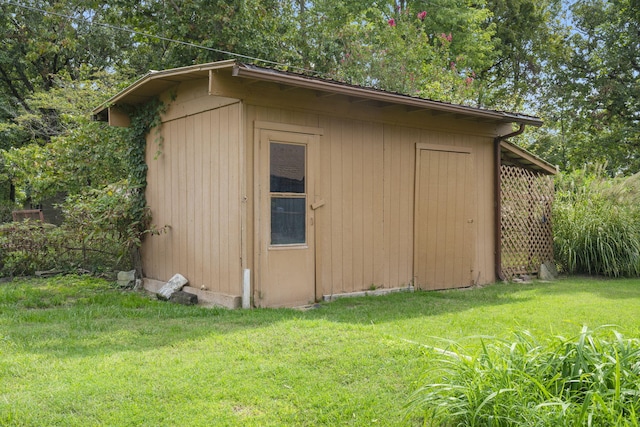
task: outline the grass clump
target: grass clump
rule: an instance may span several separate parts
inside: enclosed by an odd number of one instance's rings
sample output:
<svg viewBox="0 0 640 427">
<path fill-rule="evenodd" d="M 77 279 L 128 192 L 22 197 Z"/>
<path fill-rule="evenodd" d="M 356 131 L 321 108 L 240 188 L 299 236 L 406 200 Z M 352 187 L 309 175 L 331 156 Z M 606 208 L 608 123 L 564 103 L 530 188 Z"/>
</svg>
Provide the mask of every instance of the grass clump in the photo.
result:
<svg viewBox="0 0 640 427">
<path fill-rule="evenodd" d="M 614 331 L 610 340 L 599 337 L 584 326 L 579 335 L 568 339 L 560 337 L 546 343 L 540 343 L 528 332 L 515 332 L 512 340 L 494 340 L 487 344 L 483 342 L 479 355 L 473 357 L 457 352 L 440 350 L 431 362 L 440 375 L 440 382 L 423 385 L 412 397 L 411 411 L 423 413 L 425 425 L 456 426 L 637 426 L 640 412 L 640 340 L 626 338 Z"/>
<path fill-rule="evenodd" d="M 640 193 L 640 174 L 622 178 L 607 178 L 600 167 L 594 171 L 578 171 L 568 175 L 560 175 L 556 181 L 556 198 L 553 211 L 554 227 L 554 249 L 557 261 L 565 272 L 572 274 L 593 274 L 614 277 L 624 276 L 637 277 L 640 273 Z"/>
</svg>

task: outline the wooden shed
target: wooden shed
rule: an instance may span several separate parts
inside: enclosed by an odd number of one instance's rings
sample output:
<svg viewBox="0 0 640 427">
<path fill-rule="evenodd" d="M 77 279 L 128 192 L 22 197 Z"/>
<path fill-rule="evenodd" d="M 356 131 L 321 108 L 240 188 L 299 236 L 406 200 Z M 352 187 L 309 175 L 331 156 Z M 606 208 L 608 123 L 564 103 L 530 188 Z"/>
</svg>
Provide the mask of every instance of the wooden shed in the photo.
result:
<svg viewBox="0 0 640 427">
<path fill-rule="evenodd" d="M 230 61 L 225 61 L 149 73 L 94 111 L 95 116 L 113 125 L 128 126 L 129 118 L 119 106 L 141 104 L 158 96 L 166 105 L 160 129 L 161 145 L 156 131 L 147 136 L 148 185 L 145 194 L 155 224 L 171 226 L 165 234 L 145 239 L 142 249 L 145 287 L 154 289 L 178 272 L 190 281 L 188 291 L 198 293 L 201 299 L 229 307 L 250 306 L 270 307 L 306 305 L 325 298 L 371 290 L 412 288 L 434 290 L 491 283 L 501 277 L 502 219 L 500 190 L 502 159 L 508 159 L 508 165 L 539 175 L 555 174 L 555 167 L 503 140 L 529 126 L 539 126 L 543 123 L 536 117 L 449 104 Z"/>
</svg>

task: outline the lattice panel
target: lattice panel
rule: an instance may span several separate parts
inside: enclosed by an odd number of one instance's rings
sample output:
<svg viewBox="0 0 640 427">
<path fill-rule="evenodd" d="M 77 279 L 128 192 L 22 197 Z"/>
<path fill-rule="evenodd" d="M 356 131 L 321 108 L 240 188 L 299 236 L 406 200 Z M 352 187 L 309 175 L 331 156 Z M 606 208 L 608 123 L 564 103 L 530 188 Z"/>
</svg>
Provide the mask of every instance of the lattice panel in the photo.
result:
<svg viewBox="0 0 640 427">
<path fill-rule="evenodd" d="M 514 166 L 502 165 L 501 169 L 502 241 L 502 270 L 508 280 L 520 274 L 538 274 L 540 265 L 544 262 L 553 261 L 553 246 L 551 208 L 554 196 L 553 177 L 536 173 L 526 169 Z"/>
</svg>

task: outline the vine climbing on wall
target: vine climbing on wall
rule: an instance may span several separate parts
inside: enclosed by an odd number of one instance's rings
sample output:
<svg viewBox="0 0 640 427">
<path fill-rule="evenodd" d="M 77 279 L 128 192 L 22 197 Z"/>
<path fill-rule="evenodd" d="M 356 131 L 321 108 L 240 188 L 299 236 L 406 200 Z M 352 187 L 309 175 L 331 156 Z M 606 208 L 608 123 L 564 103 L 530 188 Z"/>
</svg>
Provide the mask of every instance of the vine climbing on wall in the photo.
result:
<svg viewBox="0 0 640 427">
<path fill-rule="evenodd" d="M 160 100 L 156 98 L 140 106 L 130 107 L 129 115 L 131 119 L 128 156 L 129 191 L 131 192 L 131 199 L 129 216 L 131 220 L 128 231 L 130 236 L 130 247 L 135 268 L 139 277 L 142 277 L 142 267 L 139 249 L 145 234 L 160 234 L 165 228 L 159 229 L 151 223 L 151 215 L 146 203 L 145 192 L 147 184 L 146 176 L 148 167 L 146 161 L 147 136 L 153 129 L 157 143 L 161 146 L 162 138 L 160 133 L 161 121 L 161 115 L 166 109 L 166 105 Z"/>
</svg>

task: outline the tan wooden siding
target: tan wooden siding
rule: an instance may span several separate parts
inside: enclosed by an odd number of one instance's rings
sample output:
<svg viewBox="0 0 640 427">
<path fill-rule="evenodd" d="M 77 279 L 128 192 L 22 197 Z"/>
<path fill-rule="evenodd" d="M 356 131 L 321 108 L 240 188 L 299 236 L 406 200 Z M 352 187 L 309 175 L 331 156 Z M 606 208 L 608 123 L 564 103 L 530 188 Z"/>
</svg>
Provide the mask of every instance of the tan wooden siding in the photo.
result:
<svg viewBox="0 0 640 427">
<path fill-rule="evenodd" d="M 255 238 L 254 171 L 257 163 L 254 141 L 255 122 L 273 122 L 301 126 L 317 127 L 325 130 L 319 141 L 319 162 L 315 199 L 326 203 L 316 210 L 316 296 L 366 290 L 372 286 L 388 288 L 406 286 L 414 279 L 413 249 L 416 143 L 467 146 L 473 149 L 477 202 L 475 203 L 476 244 L 472 254 L 477 284 L 495 281 L 493 236 L 493 144 L 486 125 L 480 125 L 484 136 L 473 135 L 475 124 L 467 120 L 460 132 L 419 128 L 420 114 L 389 108 L 381 118 L 378 110 L 364 105 L 362 111 L 378 111 L 369 120 L 285 105 L 290 94 L 274 91 L 275 98 L 268 99 L 281 107 L 267 106 L 265 98 L 253 99 L 249 91 L 245 102 L 228 105 L 230 97 L 242 94 L 243 89 L 223 94 L 224 98 L 208 105 L 203 93 L 192 89 L 189 108 L 173 108 L 162 130 L 165 141 L 156 158 L 157 145 L 155 134 L 149 136 L 147 201 L 153 209 L 154 223 L 173 227 L 165 234 L 148 238 L 143 247 L 145 275 L 162 281 L 179 271 L 199 287 L 240 296 L 242 267 L 256 269 Z M 242 231 L 242 200 L 246 197 L 245 232 Z M 194 111 L 207 105 L 215 109 L 199 113 Z M 297 101 L 301 94 L 294 90 L 292 99 Z M 254 291 L 260 293 L 253 273 Z M 322 97 L 314 101 L 323 104 L 329 101 Z M 336 106 L 336 113 L 344 109 L 342 104 Z M 247 244 L 241 248 L 243 234 Z"/>
<path fill-rule="evenodd" d="M 477 207 L 476 218 L 476 230 L 477 234 L 475 256 L 477 257 L 475 264 L 477 270 L 474 279 L 475 283 L 484 284 L 496 281 L 495 260 L 495 242 L 494 238 L 495 228 L 494 218 L 495 214 L 494 177 L 495 165 L 492 140 L 488 138 L 475 137 L 474 142 L 475 172 L 477 177 L 476 184 L 477 193 L 474 201 Z"/>
<path fill-rule="evenodd" d="M 493 187 L 491 138 L 474 136 L 467 133 L 457 134 L 309 113 L 247 104 L 245 132 L 247 136 L 246 156 L 247 194 L 253 195 L 254 148 L 253 143 L 254 122 L 266 121 L 304 126 L 317 126 L 325 131 L 320 138 L 320 168 L 318 176 L 316 198 L 324 200 L 326 204 L 316 211 L 317 295 L 327 295 L 358 291 L 368 289 L 372 286 L 390 288 L 410 285 L 414 275 L 413 251 L 416 144 L 421 143 L 473 147 L 473 167 L 478 197 L 474 210 L 477 237 L 472 256 L 477 275 L 472 279 L 480 284 L 495 281 L 493 270 Z M 248 197 L 249 254 L 253 254 L 254 216 L 252 197 Z M 254 265 L 251 259 L 248 266 Z"/>
<path fill-rule="evenodd" d="M 323 294 L 336 294 L 366 289 L 372 286 L 385 286 L 383 210 L 384 191 L 383 180 L 383 126 L 376 123 L 322 117 L 321 126 L 326 131 L 321 140 L 321 163 L 320 192 L 327 205 L 317 211 L 317 231 L 321 240 L 319 249 L 321 262 L 317 265 L 319 282 Z"/>
<path fill-rule="evenodd" d="M 143 244 L 143 260 L 146 277 L 166 281 L 175 273 L 180 273 L 190 280 L 190 285 L 199 288 L 203 286 L 212 291 L 235 295 L 241 294 L 241 187 L 240 104 L 236 104 L 176 119 L 163 124 L 161 134 L 163 141 L 158 147 L 159 136 L 153 133 L 148 138 L 147 161 L 149 166 L 147 194 L 147 202 L 152 209 L 153 223 L 159 226 L 171 226 L 165 234 L 148 237 Z"/>
<path fill-rule="evenodd" d="M 415 238 L 414 261 L 416 286 L 422 289 L 444 289 L 471 285 L 474 272 L 472 261 L 475 239 L 475 209 L 472 196 L 475 192 L 475 176 L 473 176 L 472 153 L 470 148 L 447 145 L 437 145 L 417 144 L 416 203 L 414 227 Z"/>
<path fill-rule="evenodd" d="M 419 132 L 414 129 L 404 127 L 387 125 L 384 129 L 384 188 L 385 192 L 384 219 L 385 265 L 387 269 L 385 273 L 385 282 L 390 287 L 408 286 L 413 278 L 413 219 L 415 168 L 415 145 L 419 137 Z"/>
<path fill-rule="evenodd" d="M 472 255 L 475 272 L 474 283 L 486 284 L 496 281 L 494 261 L 495 257 L 494 230 L 494 196 L 493 179 L 494 167 L 492 139 L 488 137 L 421 130 L 419 142 L 424 144 L 447 145 L 468 147 L 473 150 L 473 165 L 475 176 L 475 195 L 470 195 L 474 200 L 475 211 L 473 214 L 476 233 L 475 248 Z"/>
<path fill-rule="evenodd" d="M 330 116 L 338 118 L 349 118 L 369 122 L 405 125 L 414 128 L 426 128 L 459 134 L 493 136 L 510 132 L 510 125 L 505 126 L 494 123 L 460 119 L 452 114 L 431 113 L 425 110 L 409 110 L 403 106 L 380 106 L 375 102 L 355 102 L 346 96 L 324 96 L 312 90 L 286 88 L 276 83 L 257 82 L 233 77 L 222 71 L 213 71 L 210 94 L 219 97 L 242 99 L 248 104 L 274 110 L 272 119 L 264 118 L 260 120 L 276 120 L 277 115 L 298 116 L 303 113 L 309 116 Z"/>
</svg>

